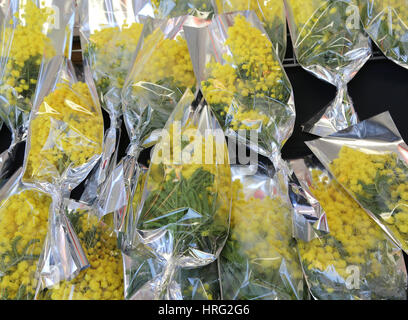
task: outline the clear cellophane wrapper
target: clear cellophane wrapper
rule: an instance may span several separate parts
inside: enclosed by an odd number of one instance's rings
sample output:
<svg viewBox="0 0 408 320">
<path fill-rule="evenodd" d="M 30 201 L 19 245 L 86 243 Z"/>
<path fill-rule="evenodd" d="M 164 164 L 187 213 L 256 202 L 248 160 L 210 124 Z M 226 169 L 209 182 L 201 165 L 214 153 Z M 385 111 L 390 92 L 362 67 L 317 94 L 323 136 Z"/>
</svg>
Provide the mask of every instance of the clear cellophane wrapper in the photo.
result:
<svg viewBox="0 0 408 320">
<path fill-rule="evenodd" d="M 312 173 L 312 169 L 321 170 L 325 167 L 314 157 L 305 157 L 307 158 L 291 160 L 289 162 L 291 173 L 289 179 L 289 195 L 293 210 L 293 235 L 295 239 L 303 240 L 307 242 L 325 234 L 329 233 L 329 226 L 327 220 L 327 216 L 325 212 L 311 190 L 313 184 Z"/>
<path fill-rule="evenodd" d="M 217 269 L 209 266 L 216 261 L 228 235 L 231 203 L 231 172 L 228 156 L 228 152 L 223 132 L 210 108 L 202 101 L 196 108 L 192 106 L 194 95 L 187 91 L 170 117 L 162 134 L 160 141 L 154 148 L 150 166 L 145 178 L 139 203 L 134 214 L 134 228 L 128 228 L 126 246 L 124 251 L 125 267 L 125 290 L 127 299 L 193 299 L 197 296 L 185 291 L 191 284 L 189 279 L 201 276 L 200 283 L 209 288 L 207 294 L 201 294 L 200 298 L 217 298 L 218 289 L 211 289 L 211 284 L 219 275 L 207 271 Z"/>
<path fill-rule="evenodd" d="M 7 182 L 0 191 L 0 300 L 34 300 L 37 284 L 36 276 L 37 266 L 47 233 L 49 212 L 52 200 L 50 196 L 32 187 L 21 182 L 22 169 L 19 169 Z"/>
<path fill-rule="evenodd" d="M 269 0 L 265 1 L 253 0 L 215 0 L 216 13 L 220 14 L 230 12 L 238 11 L 253 10 L 262 23 L 264 28 L 267 33 L 269 38 L 274 46 L 277 54 L 282 62 L 284 60 L 287 44 L 287 33 L 285 9 L 283 0 Z"/>
<path fill-rule="evenodd" d="M 398 299 L 406 300 L 407 274 L 402 252 L 360 206 L 332 177 L 323 167 L 314 165 L 319 161 L 310 156 L 304 159 L 299 159 L 295 162 L 304 161 L 304 167 L 296 166 L 295 172 L 300 178 L 305 176 L 303 170 L 308 170 L 311 177 L 310 191 L 325 211 L 330 230 L 330 234 L 319 234 L 309 242 L 298 240 L 299 252 L 306 280 L 312 296 L 316 299 L 327 300 L 377 300 L 381 299 L 392 300 Z"/>
<path fill-rule="evenodd" d="M 138 161 L 140 153 L 143 149 L 153 146 L 160 137 L 160 133 L 186 89 L 195 90 L 196 84 L 193 68 L 183 30 L 183 25 L 198 25 L 207 23 L 206 21 L 192 16 L 184 16 L 165 20 L 146 18 L 139 45 L 135 54 L 133 64 L 125 82 L 122 94 L 123 112 L 124 120 L 130 140 L 127 154 L 118 165 L 112 178 L 105 191 L 106 194 L 113 195 L 106 205 L 105 211 L 112 209 L 116 212 L 115 219 L 118 231 L 122 231 L 130 218 L 126 216 L 133 211 L 131 205 L 142 168 Z M 119 192 L 111 192 L 115 189 L 123 191 Z"/>
<path fill-rule="evenodd" d="M 107 215 L 100 219 L 96 210 L 82 203 L 71 200 L 65 199 L 63 207 L 65 213 L 73 229 L 78 237 L 80 243 L 89 262 L 89 267 L 79 273 L 75 278 L 70 281 L 62 281 L 50 289 L 45 289 L 38 293 L 37 299 L 42 300 L 124 300 L 123 279 L 123 265 L 121 252 L 117 247 L 117 239 L 113 227 L 112 215 Z"/>
<path fill-rule="evenodd" d="M 86 82 L 80 82 L 76 80 L 71 62 L 63 56 L 56 56 L 49 61 L 41 71 L 31 117 L 24 162 L 23 182 L 31 184 L 52 197 L 52 202 L 50 211 L 48 232 L 39 266 L 40 288 L 49 288 L 64 280 L 70 280 L 89 264 L 78 239 L 63 208 L 64 198 L 69 198 L 71 190 L 79 185 L 86 177 L 100 158 L 102 152 L 104 127 L 101 109 L 97 99 L 95 88 L 91 78 L 86 74 Z"/>
<path fill-rule="evenodd" d="M 80 0 L 78 4 L 80 32 L 85 68 L 88 68 L 95 82 L 98 96 L 102 106 L 109 114 L 110 122 L 110 127 L 105 134 L 103 155 L 86 183 L 81 199 L 101 211 L 100 215 L 109 214 L 104 210 L 108 207 L 105 203 L 106 197 L 101 197 L 106 191 L 106 186 L 109 182 L 110 175 L 116 164 L 118 147 L 121 131 L 121 117 L 122 113 L 121 92 L 127 75 L 132 65 L 133 58 L 143 27 L 144 15 L 151 14 L 151 6 L 149 1 L 130 1 L 124 4 L 116 1 L 102 1 Z"/>
<path fill-rule="evenodd" d="M 214 14 L 215 8 L 212 0 L 152 0 L 151 1 L 154 17 L 159 19 L 179 17 L 185 15 L 192 15 L 200 18 L 207 19 L 211 18 Z"/>
<path fill-rule="evenodd" d="M 408 68 L 408 0 L 358 0 L 358 3 L 362 22 L 366 31 L 370 37 L 388 58 L 405 68 Z"/>
<path fill-rule="evenodd" d="M 397 129 L 389 113 L 386 112 L 331 135 L 317 140 L 307 142 L 308 146 L 316 156 L 350 195 L 354 198 L 397 245 L 406 252 L 408 248 L 408 168 L 407 164 L 408 154 L 408 148 Z"/>
<path fill-rule="evenodd" d="M 185 32 L 191 55 L 195 72 L 204 97 L 213 109 L 227 136 L 235 139 L 240 143 L 267 157 L 277 154 L 292 132 L 295 119 L 295 111 L 292 88 L 288 78 L 260 21 L 253 10 L 216 15 L 210 25 L 197 27 L 184 26 Z"/>
<path fill-rule="evenodd" d="M 301 0 L 284 0 L 288 19 L 288 23 L 292 41 L 297 60 L 302 67 L 319 78 L 337 87 L 337 95 L 334 101 L 311 119 L 303 127 L 304 131 L 320 136 L 325 136 L 347 127 L 358 122 L 358 118 L 351 98 L 348 93 L 347 84 L 355 75 L 371 56 L 371 43 L 361 24 L 357 6 L 353 0 L 311 0 L 306 2 Z"/>
<path fill-rule="evenodd" d="M 38 75 L 46 60 L 58 54 L 70 54 L 74 20 L 74 1 L 62 1 L 54 0 L 45 2 L 33 0 L 24 1 L 16 0 L 0 0 L 0 116 L 12 134 L 12 140 L 9 149 L 0 155 L 0 179 L 7 179 L 12 173 L 10 168 L 16 155 L 18 144 L 26 139 L 33 99 L 37 85 Z"/>
<path fill-rule="evenodd" d="M 303 276 L 295 241 L 292 237 L 292 209 L 288 198 L 286 186 L 280 172 L 276 171 L 273 165 L 261 162 L 256 165 L 232 165 L 233 195 L 231 214 L 231 225 L 229 237 L 219 259 L 220 271 L 220 278 L 224 300 L 282 300 L 303 299 Z"/>
</svg>

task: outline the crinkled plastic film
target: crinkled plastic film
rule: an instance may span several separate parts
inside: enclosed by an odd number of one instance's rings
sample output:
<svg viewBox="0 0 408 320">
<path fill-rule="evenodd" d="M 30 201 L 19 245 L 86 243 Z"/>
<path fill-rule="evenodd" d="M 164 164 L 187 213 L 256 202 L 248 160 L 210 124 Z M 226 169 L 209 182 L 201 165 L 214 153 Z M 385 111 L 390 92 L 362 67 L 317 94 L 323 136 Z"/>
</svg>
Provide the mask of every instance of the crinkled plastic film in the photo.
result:
<svg viewBox="0 0 408 320">
<path fill-rule="evenodd" d="M 263 26 L 267 33 L 271 41 L 276 48 L 276 52 L 282 62 L 286 52 L 287 40 L 286 17 L 284 4 L 283 0 L 269 0 L 265 1 L 253 0 L 215 0 L 218 14 L 236 11 L 253 10 L 263 24 Z"/>
<path fill-rule="evenodd" d="M 7 182 L 0 191 L 1 202 L 0 203 L 0 300 L 30 300 L 34 299 L 37 286 L 36 274 L 38 261 L 41 253 L 48 229 L 48 220 L 49 212 L 52 200 L 50 196 L 21 182 L 22 171 L 20 168 Z"/>
<path fill-rule="evenodd" d="M 64 56 L 56 56 L 41 71 L 39 79 L 40 85 L 36 95 L 33 112 L 31 118 L 25 157 L 23 182 L 33 184 L 39 189 L 49 194 L 53 198 L 49 221 L 49 229 L 39 270 L 41 287 L 52 287 L 60 281 L 73 278 L 80 271 L 89 265 L 77 238 L 63 209 L 63 199 L 69 197 L 71 190 L 77 186 L 84 180 L 100 157 L 102 152 L 103 136 L 103 121 L 100 107 L 98 103 L 92 81 L 82 82 L 77 81 L 70 62 Z"/>
<path fill-rule="evenodd" d="M 115 201 L 115 207 L 117 226 L 118 231 L 123 231 L 130 222 L 133 210 L 132 201 L 142 168 L 137 162 L 141 151 L 155 144 L 160 137 L 160 133 L 187 87 L 194 90 L 196 82 L 183 30 L 185 24 L 194 25 L 207 23 L 206 21 L 192 16 L 184 16 L 166 20 L 150 19 L 146 20 L 139 45 L 135 55 L 132 68 L 126 80 L 122 95 L 124 119 L 130 140 L 130 144 L 125 157 L 119 164 L 116 169 L 115 183 L 110 184 L 108 191 L 118 186 L 122 191 L 119 196 L 122 201 Z M 114 199 L 118 198 L 117 194 Z"/>
<path fill-rule="evenodd" d="M 294 211 L 293 222 L 293 237 L 305 241 L 309 241 L 325 234 L 329 233 L 329 226 L 327 221 L 327 217 L 325 212 L 311 190 L 313 182 L 312 175 L 312 168 L 316 170 L 323 169 L 323 165 L 314 157 L 306 157 L 306 158 L 290 160 L 290 166 L 293 172 L 292 173 L 289 180 L 289 196 Z"/>
<path fill-rule="evenodd" d="M 387 57 L 398 64 L 408 69 L 408 0 L 358 0 L 360 11 L 361 19 L 365 29 L 371 38 Z"/>
<path fill-rule="evenodd" d="M 105 210 L 108 206 L 104 202 L 103 196 L 106 191 L 109 177 L 116 163 L 120 133 L 122 111 L 121 98 L 121 92 L 128 72 L 131 67 L 133 58 L 143 27 L 143 20 L 147 14 L 152 16 L 152 9 L 149 1 L 130 1 L 124 5 L 116 1 L 105 1 L 83 0 L 79 2 L 81 40 L 86 68 L 89 68 L 96 84 L 97 92 L 103 108 L 110 114 L 110 127 L 105 134 L 103 155 L 87 183 L 81 200 L 94 206 L 100 210 L 101 215 L 109 214 Z"/>
<path fill-rule="evenodd" d="M 212 0 L 151 0 L 153 11 L 155 17 L 161 19 L 181 16 L 186 15 L 193 15 L 202 18 L 206 19 L 212 17 L 214 13 L 214 5 Z"/>
<path fill-rule="evenodd" d="M 210 25 L 197 28 L 186 26 L 185 31 L 196 75 L 200 84 L 204 97 L 211 106 L 229 138 L 235 138 L 239 142 L 264 155 L 270 157 L 278 152 L 292 133 L 295 119 L 295 111 L 292 87 L 267 35 L 264 30 L 260 21 L 253 11 L 246 11 L 217 15 L 212 21 Z"/>
<path fill-rule="evenodd" d="M 307 142 L 308 146 L 335 178 L 345 189 L 368 213 L 400 248 L 407 252 L 408 232 L 408 201 L 407 182 L 408 178 L 407 153 L 408 148 L 402 139 L 389 113 L 387 112 L 324 138 Z"/>
<path fill-rule="evenodd" d="M 74 21 L 74 5 L 73 1 L 50 0 L 46 1 L 26 0 L 28 1 L 12 0 L 1 0 L 0 6 L 0 116 L 10 131 L 12 136 L 11 146 L 1 155 L 0 170 L 0 176 L 5 179 L 11 175 L 10 166 L 14 160 L 18 144 L 26 139 L 30 114 L 37 85 L 38 75 L 45 61 L 58 54 L 70 53 L 71 47 L 66 48 L 67 44 L 72 41 L 72 32 Z"/>
<path fill-rule="evenodd" d="M 304 272 L 311 294 L 315 299 L 328 300 L 387 300 L 406 299 L 407 277 L 402 251 L 393 243 L 381 229 L 332 177 L 325 169 L 315 169 L 311 168 L 312 182 L 310 190 L 320 203 L 326 213 L 328 223 L 330 227 L 330 234 L 320 235 L 309 242 L 298 240 L 298 246 Z"/>
<path fill-rule="evenodd" d="M 358 122 L 358 117 L 355 111 L 353 103 L 348 93 L 347 84 L 371 56 L 371 44 L 361 24 L 356 3 L 352 0 L 312 0 L 307 2 L 300 0 L 284 0 L 288 19 L 288 23 L 295 54 L 300 65 L 306 70 L 312 73 L 319 78 L 337 87 L 337 95 L 334 101 L 327 107 L 305 124 L 303 129 L 307 132 L 320 136 L 325 136 L 347 127 Z"/>
<path fill-rule="evenodd" d="M 121 252 L 117 247 L 116 236 L 109 221 L 106 216 L 107 221 L 100 220 L 95 210 L 72 200 L 66 200 L 64 204 L 64 209 L 69 220 L 74 230 L 78 236 L 79 240 L 90 263 L 90 267 L 84 270 L 76 277 L 70 281 L 63 281 L 53 288 L 44 290 L 38 295 L 38 299 L 45 300 L 124 300 L 123 279 L 123 269 Z"/>
<path fill-rule="evenodd" d="M 135 214 L 135 228 L 128 232 L 128 246 L 125 251 L 126 256 L 138 267 L 125 270 L 129 285 L 125 295 L 129 299 L 182 299 L 194 298 L 191 294 L 186 296 L 182 291 L 189 276 L 216 261 L 228 235 L 231 200 L 231 174 L 225 137 L 215 117 L 208 106 L 203 101 L 195 110 L 191 104 L 194 100 L 194 95 L 187 90 L 167 123 L 159 143 L 155 146 L 144 186 L 140 203 Z M 204 271 L 202 283 L 206 283 L 207 277 L 218 278 L 215 274 L 207 275 Z"/>
<path fill-rule="evenodd" d="M 223 300 L 282 300 L 303 299 L 303 276 L 295 242 L 292 237 L 292 209 L 286 192 L 282 187 L 273 166 L 260 163 L 258 165 L 242 166 L 232 166 L 233 188 L 233 197 L 231 213 L 231 227 L 230 234 L 219 260 Z"/>
</svg>

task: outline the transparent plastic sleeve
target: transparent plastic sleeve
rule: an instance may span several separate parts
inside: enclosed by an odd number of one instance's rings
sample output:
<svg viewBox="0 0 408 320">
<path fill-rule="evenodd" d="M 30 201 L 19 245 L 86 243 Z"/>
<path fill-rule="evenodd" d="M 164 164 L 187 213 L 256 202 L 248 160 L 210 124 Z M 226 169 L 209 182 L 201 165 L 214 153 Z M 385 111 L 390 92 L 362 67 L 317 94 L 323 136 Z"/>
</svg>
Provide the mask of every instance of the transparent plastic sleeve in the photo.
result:
<svg viewBox="0 0 408 320">
<path fill-rule="evenodd" d="M 12 141 L 8 150 L 1 155 L 0 175 L 6 178 L 12 174 L 10 165 L 14 160 L 16 150 L 19 143 L 26 140 L 30 114 L 32 109 L 34 94 L 36 90 L 39 72 L 45 62 L 56 55 L 65 53 L 70 54 L 71 47 L 66 47 L 72 40 L 72 33 L 74 21 L 74 1 L 51 0 L 46 2 L 34 0 L 21 1 L 17 0 L 0 0 L 0 116 L 12 134 Z"/>
<path fill-rule="evenodd" d="M 70 281 L 64 281 L 50 289 L 44 289 L 38 295 L 38 299 L 43 300 L 124 300 L 123 279 L 123 269 L 121 251 L 117 248 L 116 235 L 112 228 L 112 224 L 110 220 L 113 215 L 105 216 L 103 220 L 100 220 L 96 211 L 86 205 L 67 199 L 64 203 L 64 210 L 74 230 L 78 236 L 79 240 L 90 263 L 90 267 L 84 270 L 76 277 Z"/>
<path fill-rule="evenodd" d="M 288 23 L 294 50 L 297 60 L 302 67 L 319 78 L 337 87 L 337 95 L 334 101 L 304 125 L 304 131 L 320 136 L 325 136 L 347 127 L 358 122 L 358 118 L 351 98 L 348 93 L 347 84 L 356 74 L 371 56 L 371 44 L 361 24 L 358 8 L 354 0 L 311 0 L 306 2 L 301 0 L 284 0 L 288 19 Z"/>
<path fill-rule="evenodd" d="M 259 153 L 268 157 L 278 153 L 292 132 L 295 119 L 295 111 L 292 87 L 267 35 L 254 11 L 244 11 L 217 15 L 208 26 L 192 27 L 184 27 L 193 63 L 195 73 L 199 82 L 204 97 L 212 107 L 227 136 Z"/>
<path fill-rule="evenodd" d="M 242 166 L 236 165 L 232 166 L 233 190 L 233 196 L 231 214 L 231 228 L 229 237 L 219 259 L 223 300 L 282 300 L 303 299 L 303 276 L 295 241 L 292 237 L 292 209 L 287 194 L 287 189 L 272 165 L 259 163 L 258 165 Z"/>
<path fill-rule="evenodd" d="M 362 22 L 366 31 L 371 38 L 387 57 L 404 68 L 408 68 L 408 0 L 358 0 L 358 3 Z"/>
<path fill-rule="evenodd" d="M 215 0 L 217 11 L 216 13 L 220 14 L 230 12 L 238 11 L 253 10 L 262 23 L 264 28 L 267 33 L 269 38 L 274 46 L 277 54 L 282 62 L 285 56 L 287 44 L 287 38 L 286 17 L 284 4 L 283 0 L 269 0 L 265 1 L 253 0 Z"/>
<path fill-rule="evenodd" d="M 402 251 L 397 247 L 359 205 L 332 177 L 324 168 L 314 169 L 317 167 L 306 165 L 317 162 L 309 158 L 296 160 L 298 161 L 305 160 L 305 166 L 309 168 L 312 179 L 310 189 L 311 193 L 316 197 L 325 211 L 330 229 L 330 234 L 321 234 L 309 242 L 298 240 L 299 251 L 306 280 L 312 295 L 315 299 L 328 300 L 387 300 L 406 299 L 407 277 Z"/>
<path fill-rule="evenodd" d="M 183 295 L 182 288 L 188 279 L 188 275 L 216 261 L 228 235 L 231 203 L 231 174 L 227 148 L 224 134 L 210 108 L 203 101 L 195 109 L 191 104 L 194 100 L 194 95 L 187 91 L 169 119 L 162 133 L 160 141 L 154 148 L 150 166 L 147 174 L 139 204 L 135 213 L 135 228 L 128 230 L 125 254 L 134 260 L 140 267 L 125 271 L 127 280 L 131 285 L 127 286 L 126 297 L 130 299 L 176 299 L 192 297 Z M 202 282 L 206 282 L 205 277 Z"/>
<path fill-rule="evenodd" d="M 335 178 L 344 188 L 368 213 L 400 248 L 407 252 L 408 246 L 408 170 L 407 162 L 408 158 L 408 147 L 402 139 L 389 113 L 386 112 L 324 138 L 307 142 L 308 146 Z"/>
<path fill-rule="evenodd" d="M 52 200 L 50 196 L 21 182 L 22 169 L 19 169 L 0 190 L 0 300 L 30 300 L 34 299 L 37 286 L 37 281 L 36 276 L 37 266 L 47 233 L 49 212 Z"/>
<path fill-rule="evenodd" d="M 31 184 L 53 197 L 49 221 L 49 229 L 39 270 L 41 286 L 50 287 L 62 280 L 71 279 L 82 269 L 88 266 L 88 262 L 72 227 L 63 209 L 63 199 L 69 197 L 71 190 L 77 186 L 84 180 L 100 157 L 102 152 L 103 136 L 103 122 L 101 110 L 97 100 L 93 82 L 87 78 L 87 82 L 78 82 L 73 72 L 72 64 L 64 56 L 56 56 L 41 70 L 38 89 L 36 93 L 30 124 L 25 154 L 23 182 Z"/>
<path fill-rule="evenodd" d="M 95 82 L 99 98 L 102 106 L 108 113 L 110 117 L 110 127 L 105 134 L 103 155 L 91 176 L 87 181 L 81 200 L 96 207 L 102 216 L 109 213 L 104 210 L 109 207 L 105 202 L 105 198 L 100 196 L 105 194 L 109 177 L 116 164 L 120 135 L 122 109 L 121 100 L 121 92 L 127 75 L 132 63 L 133 58 L 143 27 L 143 15 L 152 15 L 152 9 L 149 1 L 130 1 L 123 4 L 116 1 L 101 1 L 81 0 L 78 4 L 80 16 L 80 31 L 85 67 L 89 68 Z"/>
<path fill-rule="evenodd" d="M 289 181 L 289 196 L 294 210 L 293 221 L 293 237 L 305 241 L 309 241 L 325 234 L 329 233 L 329 226 L 327 220 L 327 216 L 325 212 L 311 190 L 313 182 L 312 177 L 312 168 L 317 170 L 325 168 L 315 157 L 308 157 L 300 159 L 290 160 L 289 164 L 292 171 Z"/>
<path fill-rule="evenodd" d="M 132 66 L 124 85 L 122 96 L 124 119 L 130 140 L 127 154 L 115 169 L 115 174 L 104 193 L 112 195 L 106 207 L 115 208 L 116 215 L 117 229 L 120 233 L 132 219 L 132 202 L 142 168 L 138 162 L 139 155 L 142 150 L 152 146 L 158 141 L 160 134 L 172 112 L 187 88 L 195 90 L 196 82 L 183 29 L 184 24 L 195 25 L 207 22 L 203 20 L 192 16 L 184 16 L 166 20 L 146 19 L 140 42 L 137 49 Z M 112 189 L 123 190 L 113 194 Z"/>
<path fill-rule="evenodd" d="M 200 18 L 207 19 L 212 17 L 214 13 L 214 5 L 212 0 L 151 0 L 151 4 L 153 9 L 154 17 L 159 19 L 179 17 L 185 15 L 192 15 Z"/>
</svg>

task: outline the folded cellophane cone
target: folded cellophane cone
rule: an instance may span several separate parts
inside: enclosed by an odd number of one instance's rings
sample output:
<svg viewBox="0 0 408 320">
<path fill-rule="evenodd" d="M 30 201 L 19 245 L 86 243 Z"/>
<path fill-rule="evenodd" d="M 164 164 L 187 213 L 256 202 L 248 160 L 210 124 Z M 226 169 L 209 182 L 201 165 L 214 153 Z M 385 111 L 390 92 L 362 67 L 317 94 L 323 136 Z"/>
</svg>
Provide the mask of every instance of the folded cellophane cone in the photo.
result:
<svg viewBox="0 0 408 320">
<path fill-rule="evenodd" d="M 360 206 L 324 168 L 307 167 L 311 176 L 310 191 L 325 211 L 330 234 L 320 234 L 310 241 L 297 240 L 303 268 L 311 294 L 314 298 L 324 300 L 351 300 L 406 299 L 406 289 L 407 275 L 402 252 Z M 310 164 L 319 160 L 304 162 Z"/>
<path fill-rule="evenodd" d="M 217 270 L 211 264 L 215 262 L 224 244 L 228 234 L 231 202 L 231 175 L 225 137 L 208 105 L 202 103 L 196 109 L 191 106 L 195 96 L 187 90 L 166 125 L 159 143 L 155 147 L 138 206 L 135 227 L 132 237 L 127 237 L 135 248 L 126 252 L 129 267 L 125 272 L 129 283 L 126 293 L 127 299 L 187 299 L 202 297 L 213 298 L 216 294 L 192 295 L 193 289 L 185 291 L 190 275 L 201 274 L 200 282 L 209 286 L 210 282 L 216 284 L 218 276 L 204 270 Z"/>
</svg>

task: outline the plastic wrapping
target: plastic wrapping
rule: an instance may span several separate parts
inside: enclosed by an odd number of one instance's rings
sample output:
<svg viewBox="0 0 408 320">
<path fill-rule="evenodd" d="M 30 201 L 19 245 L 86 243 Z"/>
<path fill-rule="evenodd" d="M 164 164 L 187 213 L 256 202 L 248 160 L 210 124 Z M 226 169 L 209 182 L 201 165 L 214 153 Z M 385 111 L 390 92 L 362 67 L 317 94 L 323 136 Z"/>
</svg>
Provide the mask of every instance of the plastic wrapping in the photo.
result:
<svg viewBox="0 0 408 320">
<path fill-rule="evenodd" d="M 49 212 L 51 204 L 51 197 L 21 182 L 22 171 L 20 168 L 0 190 L 0 285 L 0 300 L 34 300 L 37 284 L 36 275 L 37 265 L 47 233 Z"/>
<path fill-rule="evenodd" d="M 365 29 L 371 38 L 387 57 L 398 64 L 408 69 L 408 0 L 358 0 L 360 11 L 361 19 Z"/>
<path fill-rule="evenodd" d="M 261 299 L 280 300 L 303 299 L 303 276 L 295 241 L 292 237 L 292 209 L 288 198 L 286 185 L 282 184 L 281 173 L 276 171 L 273 166 L 259 163 L 259 165 L 241 166 L 232 166 L 233 190 L 233 197 L 231 213 L 231 229 L 229 237 L 219 259 L 223 299 L 228 300 L 257 300 Z"/>
<path fill-rule="evenodd" d="M 386 235 L 381 229 L 332 177 L 324 168 L 314 169 L 317 167 L 309 164 L 314 164 L 319 160 L 309 158 L 296 160 L 298 162 L 304 161 L 304 166 L 312 178 L 310 191 L 318 200 L 325 211 L 330 228 L 330 234 L 321 235 L 309 242 L 298 241 L 299 251 L 306 279 L 312 295 L 315 299 L 330 300 L 353 300 L 406 299 L 407 275 L 402 252 Z M 300 176 L 304 176 L 303 170 L 294 170 Z M 299 165 L 296 169 L 301 169 Z"/>
<path fill-rule="evenodd" d="M 308 146 L 335 178 L 348 192 L 370 215 L 396 244 L 406 252 L 408 247 L 408 191 L 407 187 L 408 171 L 407 163 L 408 157 L 408 147 L 402 139 L 389 113 L 386 112 L 324 138 L 308 142 Z"/>
<path fill-rule="evenodd" d="M 133 195 L 138 182 L 140 173 L 142 169 L 138 163 L 139 154 L 145 148 L 153 146 L 157 141 L 168 119 L 187 88 L 194 89 L 196 85 L 196 81 L 185 38 L 183 28 L 186 24 L 190 25 L 203 24 L 208 22 L 192 16 L 184 16 L 167 20 L 149 19 L 145 21 L 140 43 L 135 55 L 132 68 L 129 73 L 123 89 L 122 96 L 124 119 L 130 140 L 127 154 L 115 169 L 115 175 L 106 189 L 106 194 L 113 195 L 107 206 L 116 210 L 117 231 L 123 231 L 133 209 L 132 204 Z M 122 190 L 122 192 L 112 193 L 113 189 Z"/>
<path fill-rule="evenodd" d="M 26 139 L 33 99 L 37 84 L 38 76 L 44 62 L 57 54 L 63 54 L 66 50 L 66 44 L 72 41 L 72 32 L 74 20 L 74 5 L 73 1 L 52 0 L 48 1 L 30 0 L 26 1 L 14 0 L 0 0 L 0 112 L 0 116 L 11 132 L 12 136 L 11 146 L 1 155 L 0 176 L 6 178 L 10 176 L 10 165 L 14 160 L 17 145 Z"/>
<path fill-rule="evenodd" d="M 154 14 L 155 17 L 161 19 L 181 16 L 186 15 L 191 15 L 196 16 L 200 18 L 207 19 L 212 17 L 214 13 L 214 6 L 212 0 L 151 0 L 151 2 Z"/>
<path fill-rule="evenodd" d="M 98 208 L 102 216 L 108 213 L 103 210 L 106 206 L 102 195 L 110 174 L 116 164 L 118 147 L 120 135 L 122 109 L 121 100 L 121 91 L 130 68 L 143 26 L 144 15 L 152 15 L 152 8 L 148 1 L 130 1 L 123 4 L 116 1 L 102 1 L 82 0 L 78 2 L 80 31 L 85 67 L 89 68 L 96 84 L 98 94 L 102 107 L 108 112 L 110 119 L 110 127 L 105 134 L 103 155 L 91 176 L 87 181 L 81 200 Z"/>
<path fill-rule="evenodd" d="M 38 299 L 45 300 L 124 300 L 123 281 L 123 274 L 122 257 L 120 251 L 117 247 L 116 234 L 114 233 L 108 215 L 103 218 L 108 221 L 100 220 L 96 211 L 86 205 L 70 200 L 64 200 L 64 210 L 74 230 L 77 235 L 87 257 L 89 259 L 90 267 L 84 270 L 76 277 L 73 280 L 62 282 L 50 289 L 45 289 L 38 294 Z"/>
<path fill-rule="evenodd" d="M 329 233 L 329 226 L 327 220 L 327 216 L 325 212 L 311 190 L 313 182 L 311 168 L 318 170 L 325 168 L 315 157 L 305 157 L 307 158 L 292 160 L 290 162 L 290 167 L 292 171 L 289 182 L 289 196 L 294 210 L 293 221 L 293 237 L 305 241 L 309 241 L 325 234 Z"/>
<path fill-rule="evenodd" d="M 69 280 L 89 265 L 79 242 L 63 209 L 63 199 L 69 197 L 71 190 L 84 180 L 100 157 L 102 152 L 103 134 L 103 121 L 100 107 L 96 98 L 96 93 L 92 82 L 77 82 L 70 63 L 64 56 L 56 56 L 41 71 L 31 119 L 25 156 L 23 182 L 35 185 L 38 189 L 47 193 L 52 197 L 52 207 L 50 211 L 49 228 L 39 268 L 40 287 L 51 287 L 63 280 Z"/>
<path fill-rule="evenodd" d="M 184 27 L 196 75 L 200 84 L 204 97 L 212 107 L 227 136 L 235 139 L 242 144 L 247 145 L 253 150 L 268 157 L 278 153 L 285 142 L 292 133 L 295 119 L 295 112 L 292 87 L 280 62 L 274 51 L 273 47 L 254 11 L 244 11 L 217 15 L 208 26 L 196 27 Z"/>
<path fill-rule="evenodd" d="M 358 8 L 353 0 L 312 0 L 307 2 L 300 0 L 285 0 L 289 28 L 297 60 L 302 67 L 319 78 L 337 87 L 337 95 L 334 101 L 304 125 L 304 131 L 320 136 L 325 136 L 347 127 L 358 122 L 358 118 L 351 98 L 348 93 L 347 84 L 371 56 L 371 45 L 368 37 L 365 33 L 360 21 Z"/>
<path fill-rule="evenodd" d="M 236 11 L 253 10 L 263 24 L 263 26 L 267 33 L 269 38 L 274 46 L 276 47 L 276 52 L 282 62 L 285 56 L 287 43 L 286 14 L 283 0 L 269 0 L 265 1 L 253 0 L 215 0 L 217 11 L 218 14 Z"/>
<path fill-rule="evenodd" d="M 208 106 L 202 101 L 195 110 L 191 104 L 194 100 L 194 95 L 187 90 L 183 97 L 169 119 L 163 132 L 159 143 L 155 146 L 139 204 L 134 214 L 134 227 L 127 232 L 127 246 L 124 251 L 125 257 L 132 258 L 132 268 L 126 270 L 126 279 L 130 285 L 126 286 L 126 298 L 131 299 L 175 299 L 188 298 L 193 296 L 183 296 L 182 288 L 192 273 L 215 262 L 228 236 L 231 202 L 231 174 L 225 137 L 215 117 Z M 202 283 L 211 276 L 204 273 Z"/>
</svg>

